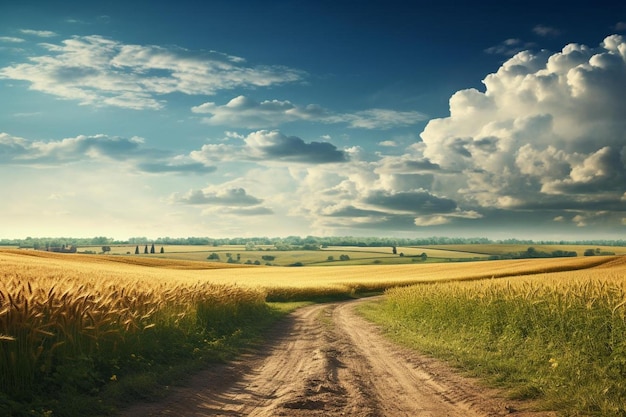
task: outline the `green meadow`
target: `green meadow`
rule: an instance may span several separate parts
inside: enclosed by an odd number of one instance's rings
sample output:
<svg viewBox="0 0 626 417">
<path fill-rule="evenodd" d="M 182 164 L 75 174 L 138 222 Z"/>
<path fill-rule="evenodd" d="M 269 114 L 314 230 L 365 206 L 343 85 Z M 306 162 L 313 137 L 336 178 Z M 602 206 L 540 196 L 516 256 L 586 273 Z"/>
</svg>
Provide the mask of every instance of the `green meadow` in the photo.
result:
<svg viewBox="0 0 626 417">
<path fill-rule="evenodd" d="M 137 256 L 141 256 L 170 259 L 279 266 L 328 266 L 382 264 L 404 264 L 428 262 L 459 262 L 487 260 L 491 257 L 526 252 L 530 246 L 539 252 L 551 253 L 557 251 L 575 252 L 578 256 L 582 256 L 589 250 L 599 251 L 604 254 L 626 254 L 626 246 L 562 245 L 507 244 L 497 243 L 492 244 L 439 245 L 425 246 L 398 246 L 394 255 L 392 247 L 330 246 L 304 250 L 299 248 L 278 250 L 272 245 L 260 245 L 251 247 L 244 245 L 154 245 L 155 253 L 150 253 L 151 244 L 133 245 L 111 245 L 109 255 L 135 255 L 135 250 L 140 251 Z M 97 254 L 102 252 L 102 246 L 79 246 L 77 251 Z"/>
</svg>

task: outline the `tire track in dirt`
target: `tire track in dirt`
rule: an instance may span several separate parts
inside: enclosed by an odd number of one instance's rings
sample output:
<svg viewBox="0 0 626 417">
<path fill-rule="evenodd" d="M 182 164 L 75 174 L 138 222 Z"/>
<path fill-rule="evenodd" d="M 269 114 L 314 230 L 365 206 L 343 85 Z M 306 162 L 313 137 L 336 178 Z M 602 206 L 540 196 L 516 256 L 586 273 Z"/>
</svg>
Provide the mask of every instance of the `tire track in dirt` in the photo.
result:
<svg viewBox="0 0 626 417">
<path fill-rule="evenodd" d="M 138 404 L 120 413 L 121 417 L 154 417 L 249 416 L 263 417 L 276 416 L 302 417 L 311 416 L 343 416 L 366 417 L 399 416 L 424 417 L 480 417 L 505 415 L 546 417 L 554 414 L 524 412 L 524 404 L 507 402 L 498 397 L 498 392 L 480 387 L 473 381 L 460 376 L 445 365 L 393 344 L 384 338 L 376 327 L 356 314 L 352 308 L 361 301 L 316 305 L 299 309 L 278 323 L 268 336 L 268 342 L 257 351 L 244 355 L 233 363 L 216 366 L 193 377 L 189 385 L 171 389 L 171 394 L 159 402 Z"/>
</svg>

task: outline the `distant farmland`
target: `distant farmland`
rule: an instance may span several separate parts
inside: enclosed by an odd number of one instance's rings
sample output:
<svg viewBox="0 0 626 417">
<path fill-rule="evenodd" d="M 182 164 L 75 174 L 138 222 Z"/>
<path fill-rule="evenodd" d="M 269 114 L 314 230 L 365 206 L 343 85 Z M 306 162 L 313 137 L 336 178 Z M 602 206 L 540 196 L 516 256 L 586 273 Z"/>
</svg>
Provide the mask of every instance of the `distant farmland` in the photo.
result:
<svg viewBox="0 0 626 417">
<path fill-rule="evenodd" d="M 280 266 L 346 266 L 380 264 L 400 264 L 450 262 L 486 260 L 491 256 L 498 256 L 523 252 L 531 247 L 541 252 L 567 251 L 576 252 L 578 256 L 583 256 L 586 250 L 591 249 L 618 255 L 626 253 L 626 247 L 616 246 L 565 245 L 490 244 L 445 245 L 397 247 L 395 255 L 390 247 L 333 246 L 321 247 L 317 250 L 304 250 L 297 248 L 286 250 L 277 250 L 273 245 L 259 245 L 250 249 L 243 245 L 223 245 L 219 246 L 201 245 L 155 245 L 155 253 L 144 253 L 147 247 L 149 252 L 152 244 L 143 245 L 111 245 L 107 255 L 129 255 L 143 257 L 198 261 L 211 261 Z M 101 246 L 80 246 L 77 251 L 97 254 L 102 252 Z M 140 254 L 135 255 L 137 247 Z"/>
</svg>

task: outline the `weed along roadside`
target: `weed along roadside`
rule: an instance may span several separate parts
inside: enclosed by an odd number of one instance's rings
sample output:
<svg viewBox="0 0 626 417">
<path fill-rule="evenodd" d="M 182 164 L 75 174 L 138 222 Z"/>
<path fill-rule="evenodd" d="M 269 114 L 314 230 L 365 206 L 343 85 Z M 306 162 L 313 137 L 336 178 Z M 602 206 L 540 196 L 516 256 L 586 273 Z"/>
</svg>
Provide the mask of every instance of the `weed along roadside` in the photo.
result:
<svg viewBox="0 0 626 417">
<path fill-rule="evenodd" d="M 564 415 L 624 416 L 625 411 L 626 385 L 624 377 L 626 358 L 626 259 L 622 258 L 599 267 L 577 271 L 558 272 L 505 279 L 423 285 L 388 290 L 383 302 L 364 305 L 361 311 L 366 317 L 381 325 L 392 338 L 402 344 L 455 364 L 465 372 L 484 378 L 493 386 L 506 388 L 511 398 L 535 401 L 539 409 L 557 410 Z"/>
<path fill-rule="evenodd" d="M 481 278 L 525 275 L 545 271 L 556 271 L 544 276 L 557 277 L 559 271 L 595 272 L 593 266 L 604 263 L 605 270 L 623 274 L 623 264 L 611 267 L 607 264 L 612 258 L 555 260 L 551 259 L 482 262 L 469 264 L 372 265 L 314 268 L 290 268 L 248 267 L 177 260 L 38 252 L 0 250 L 0 414 L 10 416 L 83 416 L 112 414 L 121 406 L 145 398 L 157 398 L 164 393 L 164 389 L 209 364 L 231 359 L 244 349 L 260 341 L 265 330 L 280 317 L 300 304 L 283 303 L 297 301 L 324 301 L 351 298 L 417 283 L 470 279 L 469 288 L 481 288 Z M 389 290 L 384 305 L 394 299 L 397 290 Z M 567 357 L 550 357 L 561 367 Z M 386 323 L 392 327 L 394 320 L 410 321 L 401 316 Z M 507 294 L 498 293 L 495 299 L 499 300 Z M 439 284 L 419 288 L 440 288 Z M 617 364 L 615 357 L 606 366 Z"/>
</svg>

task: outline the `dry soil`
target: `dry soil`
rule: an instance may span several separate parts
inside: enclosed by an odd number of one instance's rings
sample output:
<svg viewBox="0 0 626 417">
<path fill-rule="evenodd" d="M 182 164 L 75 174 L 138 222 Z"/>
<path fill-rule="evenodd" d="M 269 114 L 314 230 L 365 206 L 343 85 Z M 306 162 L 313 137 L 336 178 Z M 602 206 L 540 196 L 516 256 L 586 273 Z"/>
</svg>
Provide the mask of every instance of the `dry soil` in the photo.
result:
<svg viewBox="0 0 626 417">
<path fill-rule="evenodd" d="M 166 398 L 157 402 L 136 404 L 120 413 L 121 417 L 167 416 L 186 417 L 215 416 L 290 416 L 344 416 L 367 417 L 391 416 L 432 417 L 467 417 L 490 416 L 545 417 L 557 414 L 528 411 L 528 404 L 506 400 L 500 391 L 486 388 L 474 380 L 460 375 L 447 365 L 392 343 L 382 336 L 378 328 L 353 312 L 357 301 L 309 306 L 298 310 L 281 321 L 270 333 L 268 342 L 253 352 L 244 355 L 234 362 L 213 367 L 194 376 L 187 386 L 172 388 Z"/>
</svg>

